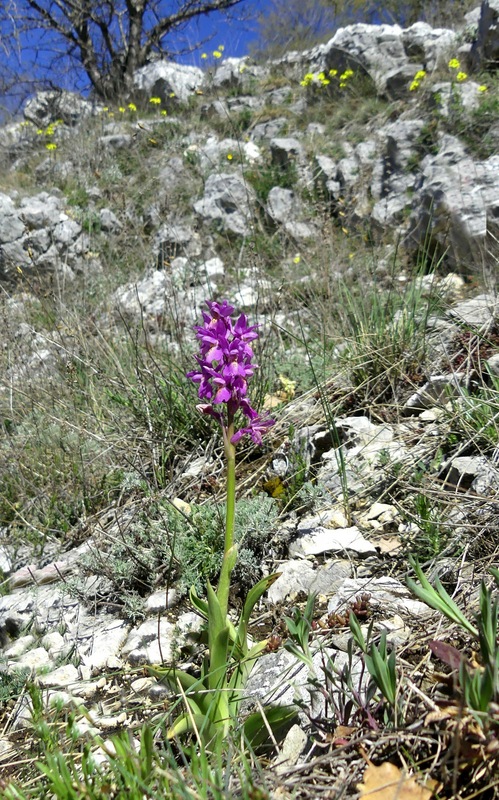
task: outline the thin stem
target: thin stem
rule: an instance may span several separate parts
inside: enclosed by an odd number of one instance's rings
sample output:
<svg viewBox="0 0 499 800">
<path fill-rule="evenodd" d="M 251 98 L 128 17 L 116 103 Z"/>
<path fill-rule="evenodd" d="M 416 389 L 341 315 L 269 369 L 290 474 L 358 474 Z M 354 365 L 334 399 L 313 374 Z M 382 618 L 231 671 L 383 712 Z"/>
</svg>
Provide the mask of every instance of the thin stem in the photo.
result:
<svg viewBox="0 0 499 800">
<path fill-rule="evenodd" d="M 228 426 L 224 431 L 224 444 L 227 463 L 226 486 L 226 516 L 225 531 L 224 554 L 217 593 L 224 620 L 227 615 L 231 574 L 237 558 L 237 553 L 234 543 L 235 513 L 235 488 L 236 484 L 235 467 L 236 462 L 235 455 L 235 447 L 230 440 L 234 434 L 234 424 L 233 415 L 229 414 Z"/>
</svg>

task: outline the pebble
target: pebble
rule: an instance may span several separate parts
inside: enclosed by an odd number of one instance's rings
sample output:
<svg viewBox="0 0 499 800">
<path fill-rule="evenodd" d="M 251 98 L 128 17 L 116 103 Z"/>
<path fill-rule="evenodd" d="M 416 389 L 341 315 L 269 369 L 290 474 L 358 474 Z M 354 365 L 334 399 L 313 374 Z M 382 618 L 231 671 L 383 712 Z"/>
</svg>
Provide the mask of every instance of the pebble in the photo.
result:
<svg viewBox="0 0 499 800">
<path fill-rule="evenodd" d="M 77 668 L 72 664 L 68 664 L 60 667 L 47 674 L 38 677 L 38 682 L 43 687 L 58 687 L 60 688 L 67 687 L 78 682 L 79 677 Z"/>
<path fill-rule="evenodd" d="M 28 667 L 36 672 L 47 667 L 52 667 L 53 665 L 48 653 L 43 647 L 38 647 L 24 653 L 17 663 L 21 667 Z"/>
</svg>

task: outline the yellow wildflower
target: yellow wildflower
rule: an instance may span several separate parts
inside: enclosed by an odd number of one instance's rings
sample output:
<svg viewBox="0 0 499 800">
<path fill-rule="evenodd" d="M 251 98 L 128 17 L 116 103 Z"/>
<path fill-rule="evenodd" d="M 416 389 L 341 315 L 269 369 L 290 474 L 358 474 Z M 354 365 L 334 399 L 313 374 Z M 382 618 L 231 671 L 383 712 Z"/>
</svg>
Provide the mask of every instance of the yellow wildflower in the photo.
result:
<svg viewBox="0 0 499 800">
<path fill-rule="evenodd" d="M 36 133 L 38 134 L 36 135 L 43 135 L 44 133 L 43 129 L 38 129 Z"/>
<path fill-rule="evenodd" d="M 464 82 L 467 78 L 468 77 L 467 73 L 460 71 L 456 76 L 456 80 L 459 82 Z"/>
<path fill-rule="evenodd" d="M 331 69 L 329 70 L 329 74 L 331 77 L 335 77 L 337 75 L 338 71 L 337 69 Z"/>
<path fill-rule="evenodd" d="M 417 71 L 414 77 L 414 80 L 419 81 L 425 78 L 426 76 L 426 71 L 424 70 L 420 70 L 418 71 Z"/>
<path fill-rule="evenodd" d="M 57 145 L 55 143 L 51 142 L 52 143 L 48 143 L 45 145 L 47 150 L 54 151 L 56 148 L 57 150 Z"/>
<path fill-rule="evenodd" d="M 300 254 L 296 254 L 293 259 L 293 263 L 295 264 L 299 264 L 301 262 L 301 258 Z"/>
<path fill-rule="evenodd" d="M 352 69 L 346 69 L 340 76 L 340 81 L 344 81 L 348 80 L 348 78 L 352 77 L 354 73 Z"/>
<path fill-rule="evenodd" d="M 478 91 L 481 93 L 486 92 L 488 87 L 485 85 L 481 85 L 479 86 L 478 87 Z"/>
<path fill-rule="evenodd" d="M 448 63 L 448 67 L 452 69 L 459 69 L 460 67 L 460 63 L 458 59 L 454 58 L 452 58 Z"/>
<path fill-rule="evenodd" d="M 233 155 L 230 153 L 228 154 L 227 155 L 227 160 L 231 161 L 233 159 Z"/>
<path fill-rule="evenodd" d="M 154 105 L 158 105 L 161 104 L 161 98 L 157 97 L 151 97 L 149 100 L 150 103 Z"/>
<path fill-rule="evenodd" d="M 410 91 L 415 91 L 419 88 L 420 84 L 419 81 L 415 80 L 414 79 L 410 85 L 409 90 Z"/>
<path fill-rule="evenodd" d="M 202 53 L 201 55 L 201 59 L 207 59 L 208 55 L 207 57 L 207 53 Z"/>
<path fill-rule="evenodd" d="M 168 113 L 166 109 L 162 109 L 164 110 L 161 110 L 161 115 L 163 116 L 167 116 L 167 112 Z"/>
<path fill-rule="evenodd" d="M 224 45 L 219 45 L 217 49 L 222 52 L 223 52 L 225 48 L 224 49 Z"/>
<path fill-rule="evenodd" d="M 174 98 L 175 96 L 175 92 L 171 92 L 169 95 L 170 98 Z"/>
<path fill-rule="evenodd" d="M 128 109 L 132 112 L 136 112 L 137 110 L 137 108 L 135 104 L 131 102 L 129 103 L 128 104 Z"/>
<path fill-rule="evenodd" d="M 219 59 L 222 57 L 222 53 L 218 50 L 214 50 L 216 51 L 213 51 L 213 57 L 217 59 Z"/>
<path fill-rule="evenodd" d="M 347 82 L 341 81 L 340 82 L 339 87 L 341 88 L 345 88 L 347 84 L 345 83 Z"/>
<path fill-rule="evenodd" d="M 104 106 L 102 109 L 102 112 L 107 112 L 109 111 L 109 107 L 108 106 Z"/>
<path fill-rule="evenodd" d="M 124 108 L 126 107 L 120 106 L 118 110 L 119 110 L 120 113 L 125 113 L 126 109 Z"/>
</svg>

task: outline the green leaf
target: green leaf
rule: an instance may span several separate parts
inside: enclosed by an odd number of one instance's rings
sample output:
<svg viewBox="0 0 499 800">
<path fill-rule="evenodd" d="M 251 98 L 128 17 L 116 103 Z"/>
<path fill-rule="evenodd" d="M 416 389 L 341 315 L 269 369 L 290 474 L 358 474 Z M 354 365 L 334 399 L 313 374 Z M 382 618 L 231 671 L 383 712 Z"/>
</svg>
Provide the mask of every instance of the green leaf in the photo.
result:
<svg viewBox="0 0 499 800">
<path fill-rule="evenodd" d="M 282 573 L 275 573 L 262 579 L 250 589 L 246 597 L 237 629 L 237 634 L 236 643 L 243 657 L 247 654 L 247 631 L 250 617 L 254 607 L 261 597 Z"/>
<path fill-rule="evenodd" d="M 253 748 L 260 746 L 266 742 L 269 738 L 268 726 L 275 735 L 281 729 L 291 723 L 297 716 L 297 709 L 293 706 L 270 706 L 261 711 L 256 712 L 250 715 L 243 723 L 243 731 L 246 739 Z"/>
<path fill-rule="evenodd" d="M 184 735 L 188 733 L 194 733 L 197 731 L 204 741 L 210 741 L 216 736 L 217 730 L 212 724 L 207 716 L 203 714 L 192 714 L 184 713 L 177 718 L 167 732 L 167 738 L 170 740 Z"/>
<path fill-rule="evenodd" d="M 448 594 L 437 577 L 435 580 L 435 587 L 432 586 L 424 574 L 417 560 L 409 555 L 409 561 L 415 572 L 419 580 L 421 585 L 419 585 L 412 579 L 408 577 L 406 579 L 407 586 L 416 596 L 428 605 L 444 614 L 448 619 L 458 624 L 476 638 L 479 636 L 478 631 L 472 623 L 467 619 L 453 600 Z"/>
<path fill-rule="evenodd" d="M 208 618 L 208 606 L 207 602 L 201 599 L 197 594 L 195 587 L 193 586 L 190 590 L 189 594 L 190 598 L 190 602 L 195 609 L 199 613 L 206 619 Z"/>
</svg>

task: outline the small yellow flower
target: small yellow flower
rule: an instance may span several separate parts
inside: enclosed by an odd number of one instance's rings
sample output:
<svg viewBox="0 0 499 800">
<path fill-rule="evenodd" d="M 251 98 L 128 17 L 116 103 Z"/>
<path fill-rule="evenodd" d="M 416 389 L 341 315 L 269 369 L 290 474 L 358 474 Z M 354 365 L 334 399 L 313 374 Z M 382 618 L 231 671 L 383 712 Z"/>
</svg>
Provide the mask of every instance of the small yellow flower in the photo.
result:
<svg viewBox="0 0 499 800">
<path fill-rule="evenodd" d="M 485 85 L 481 85 L 479 86 L 478 87 L 478 92 L 482 93 L 487 91 L 488 87 Z"/>
<path fill-rule="evenodd" d="M 345 83 L 347 82 L 341 81 L 340 82 L 339 87 L 341 88 L 345 88 L 347 84 Z"/>
<path fill-rule="evenodd" d="M 51 142 L 52 143 L 48 143 L 45 145 L 47 150 L 54 151 L 56 148 L 57 150 L 57 145 L 55 143 Z"/>
<path fill-rule="evenodd" d="M 247 68 L 248 67 L 244 64 L 239 67 L 239 73 L 242 74 Z"/>
<path fill-rule="evenodd" d="M 419 81 L 415 80 L 414 79 L 410 85 L 409 90 L 410 91 L 415 91 L 419 88 L 420 84 Z"/>
<path fill-rule="evenodd" d="M 137 110 L 137 108 L 135 104 L 131 102 L 129 103 L 128 104 L 128 109 L 132 112 L 136 112 Z"/>
<path fill-rule="evenodd" d="M 452 69 L 459 69 L 460 67 L 460 63 L 458 59 L 454 58 L 452 58 L 448 63 L 448 67 Z"/>
<path fill-rule="evenodd" d="M 201 59 L 203 59 L 203 60 L 208 58 L 207 53 L 202 53 L 201 55 Z"/>
<path fill-rule="evenodd" d="M 218 50 L 214 50 L 216 51 L 213 51 L 213 57 L 217 59 L 219 59 L 222 57 L 222 53 Z"/>
<path fill-rule="evenodd" d="M 107 112 L 109 111 L 109 107 L 108 106 L 104 106 L 102 109 L 102 112 Z"/>
<path fill-rule="evenodd" d="M 151 97 L 149 100 L 150 103 L 154 105 L 158 105 L 161 104 L 161 98 L 157 97 Z"/>
<path fill-rule="evenodd" d="M 46 128 L 45 133 L 45 135 L 50 136 L 51 136 L 54 134 L 55 130 L 53 126 L 54 125 L 50 125 Z"/>
<path fill-rule="evenodd" d="M 43 129 L 38 129 L 36 133 L 38 134 L 36 135 L 43 135 L 44 133 Z"/>
<path fill-rule="evenodd" d="M 175 92 L 171 92 L 169 95 L 170 98 L 175 98 L 176 94 L 175 96 Z"/>
<path fill-rule="evenodd" d="M 233 161 L 233 156 L 230 152 L 228 155 L 227 153 L 227 160 L 231 161 L 232 159 Z"/>
<path fill-rule="evenodd" d="M 165 109 L 161 110 L 161 116 L 165 116 L 166 117 L 168 112 L 166 111 L 168 110 Z"/>
<path fill-rule="evenodd" d="M 331 69 L 329 70 L 329 74 L 331 77 L 335 77 L 337 75 L 338 71 L 337 69 Z"/>
<path fill-rule="evenodd" d="M 342 229 L 342 231 L 346 236 L 348 233 L 348 229 L 342 226 L 341 231 Z"/>
<path fill-rule="evenodd" d="M 424 70 L 420 70 L 418 71 L 417 71 L 414 77 L 414 80 L 419 81 L 425 78 L 426 76 L 426 71 Z"/>
<path fill-rule="evenodd" d="M 354 73 L 352 69 L 346 69 L 340 76 L 340 81 L 344 81 L 348 80 L 348 78 L 352 77 Z"/>
<path fill-rule="evenodd" d="M 222 52 L 223 52 L 225 48 L 224 45 L 219 45 L 217 49 Z"/>
<path fill-rule="evenodd" d="M 325 74 L 324 72 L 320 72 L 317 77 L 318 77 L 319 80 L 322 81 L 325 79 Z"/>
<path fill-rule="evenodd" d="M 300 254 L 296 254 L 293 259 L 293 263 L 295 264 L 299 264 L 301 262 L 301 258 Z"/>
<path fill-rule="evenodd" d="M 328 79 L 324 78 L 321 82 L 322 85 L 325 86 L 330 84 L 330 81 Z"/>
<path fill-rule="evenodd" d="M 118 110 L 119 110 L 120 113 L 125 113 L 126 109 L 124 108 L 126 107 L 120 106 Z"/>
<path fill-rule="evenodd" d="M 467 73 L 460 71 L 456 76 L 456 80 L 459 82 L 464 82 L 468 77 Z"/>
</svg>

